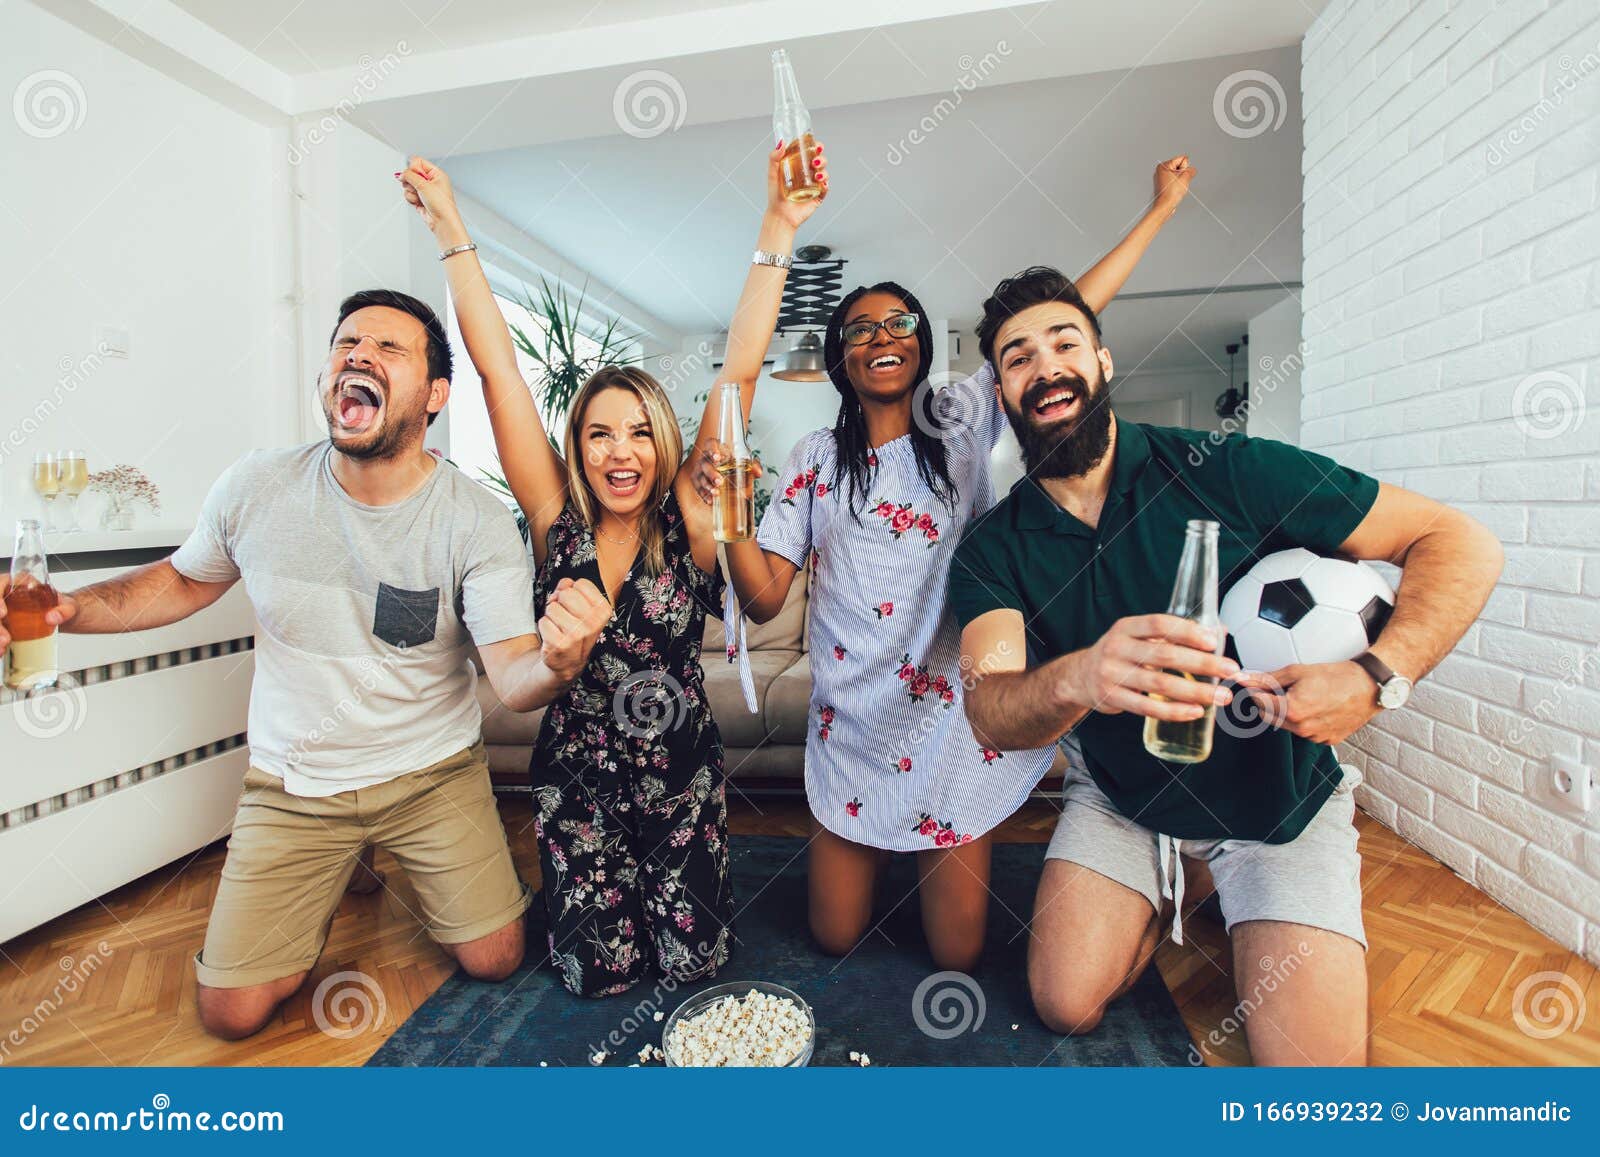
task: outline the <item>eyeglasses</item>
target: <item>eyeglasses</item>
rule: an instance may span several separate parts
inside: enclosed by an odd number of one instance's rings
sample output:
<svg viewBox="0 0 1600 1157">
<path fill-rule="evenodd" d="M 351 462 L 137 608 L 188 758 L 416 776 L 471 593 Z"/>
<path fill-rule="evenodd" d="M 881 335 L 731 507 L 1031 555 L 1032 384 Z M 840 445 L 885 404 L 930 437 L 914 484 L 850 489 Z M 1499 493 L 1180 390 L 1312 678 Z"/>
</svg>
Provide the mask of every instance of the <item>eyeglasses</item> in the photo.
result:
<svg viewBox="0 0 1600 1157">
<path fill-rule="evenodd" d="M 845 326 L 842 331 L 842 338 L 845 344 L 852 346 L 862 346 L 873 340 L 878 330 L 882 329 L 893 338 L 902 339 L 912 336 L 917 330 L 920 320 L 919 315 L 912 313 L 898 313 L 881 322 L 867 321 L 855 322 Z"/>
</svg>

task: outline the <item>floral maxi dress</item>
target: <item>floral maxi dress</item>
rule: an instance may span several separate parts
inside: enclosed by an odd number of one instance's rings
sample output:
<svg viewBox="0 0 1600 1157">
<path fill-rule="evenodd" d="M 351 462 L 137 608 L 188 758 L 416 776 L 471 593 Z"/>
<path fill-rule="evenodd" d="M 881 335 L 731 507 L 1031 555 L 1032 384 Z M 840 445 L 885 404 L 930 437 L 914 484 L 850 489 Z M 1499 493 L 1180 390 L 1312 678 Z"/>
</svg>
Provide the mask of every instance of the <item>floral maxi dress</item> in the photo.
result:
<svg viewBox="0 0 1600 1157">
<path fill-rule="evenodd" d="M 680 981 L 711 975 L 728 959 L 732 942 L 733 896 L 729 867 L 722 739 L 706 702 L 700 656 L 705 614 L 718 607 L 724 581 L 720 571 L 708 575 L 694 561 L 678 500 L 670 495 L 661 511 L 666 524 L 664 569 L 652 578 L 641 554 L 619 590 L 612 620 L 599 636 L 586 666 L 572 686 L 547 709 L 529 765 L 552 960 L 569 991 L 598 997 L 626 990 L 645 976 L 653 963 Z M 540 615 L 560 578 L 587 578 L 603 591 L 593 533 L 570 504 L 549 530 L 547 558 L 535 581 L 535 606 Z"/>
<path fill-rule="evenodd" d="M 759 545 L 801 567 L 812 565 L 808 643 L 812 678 L 811 718 L 805 760 L 805 786 L 811 812 L 826 829 L 854 842 L 897 852 L 953 847 L 985 834 L 1019 807 L 1049 768 L 1054 748 L 1002 752 L 977 743 L 965 717 L 958 629 L 945 611 L 947 578 L 954 548 L 967 524 L 994 504 L 989 457 L 1005 425 L 987 365 L 978 375 L 942 387 L 936 401 L 949 474 L 956 487 L 955 510 L 946 509 L 919 474 L 909 434 L 877 447 L 869 458 L 867 490 L 852 516 L 847 479 L 836 473 L 836 443 L 831 429 L 807 434 L 792 452 L 758 534 Z"/>
</svg>

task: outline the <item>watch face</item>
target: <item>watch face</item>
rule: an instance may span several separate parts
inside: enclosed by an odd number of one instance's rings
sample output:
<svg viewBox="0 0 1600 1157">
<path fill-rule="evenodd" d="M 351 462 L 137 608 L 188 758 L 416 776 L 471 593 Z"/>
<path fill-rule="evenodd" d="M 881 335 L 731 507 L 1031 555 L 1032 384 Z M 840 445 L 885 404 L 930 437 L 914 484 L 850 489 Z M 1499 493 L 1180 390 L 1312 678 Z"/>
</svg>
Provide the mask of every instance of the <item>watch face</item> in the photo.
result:
<svg viewBox="0 0 1600 1157">
<path fill-rule="evenodd" d="M 1403 706 L 1409 698 L 1412 688 L 1412 682 L 1403 676 L 1395 675 L 1380 688 L 1379 699 L 1380 706 L 1386 709 L 1394 709 Z"/>
</svg>

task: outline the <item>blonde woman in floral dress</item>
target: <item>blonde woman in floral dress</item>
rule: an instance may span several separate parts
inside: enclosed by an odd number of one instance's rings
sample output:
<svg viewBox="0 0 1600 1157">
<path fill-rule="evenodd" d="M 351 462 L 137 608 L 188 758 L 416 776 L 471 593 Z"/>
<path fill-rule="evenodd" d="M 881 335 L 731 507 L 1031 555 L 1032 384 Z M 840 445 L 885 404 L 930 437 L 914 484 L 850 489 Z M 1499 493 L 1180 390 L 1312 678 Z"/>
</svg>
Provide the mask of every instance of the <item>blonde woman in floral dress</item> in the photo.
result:
<svg viewBox="0 0 1600 1157">
<path fill-rule="evenodd" d="M 638 368 L 603 367 L 580 388 L 568 414 L 563 455 L 554 450 L 516 362 L 511 338 L 469 241 L 444 172 L 420 157 L 397 177 L 440 245 L 463 340 L 482 382 L 498 451 L 512 492 L 527 519 L 538 570 L 533 592 L 536 614 L 564 614 L 551 595 L 587 580 L 612 603 L 612 619 L 596 638 L 584 669 L 545 713 L 530 766 L 551 958 L 569 991 L 597 997 L 624 991 L 657 969 L 678 981 L 715 975 L 732 950 L 734 903 L 729 867 L 723 745 L 705 696 L 700 656 L 705 615 L 720 610 L 723 586 L 709 508 L 696 499 L 675 413 L 660 383 Z M 715 436 L 714 400 L 700 426 L 706 438 Z M 813 204 L 791 210 L 796 224 L 815 208 Z"/>
</svg>

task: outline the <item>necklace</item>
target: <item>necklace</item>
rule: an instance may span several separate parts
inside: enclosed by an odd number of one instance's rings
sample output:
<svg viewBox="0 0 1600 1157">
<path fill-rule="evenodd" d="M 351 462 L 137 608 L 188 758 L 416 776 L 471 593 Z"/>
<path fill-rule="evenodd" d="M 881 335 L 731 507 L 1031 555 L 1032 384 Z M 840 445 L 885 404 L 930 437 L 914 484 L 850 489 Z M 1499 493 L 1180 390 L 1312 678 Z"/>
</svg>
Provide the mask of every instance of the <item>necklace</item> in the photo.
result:
<svg viewBox="0 0 1600 1157">
<path fill-rule="evenodd" d="M 595 527 L 595 532 L 608 541 L 619 546 L 626 547 L 635 544 L 638 539 L 638 534 L 636 527 L 629 539 L 617 539 L 601 530 L 598 522 Z"/>
</svg>

